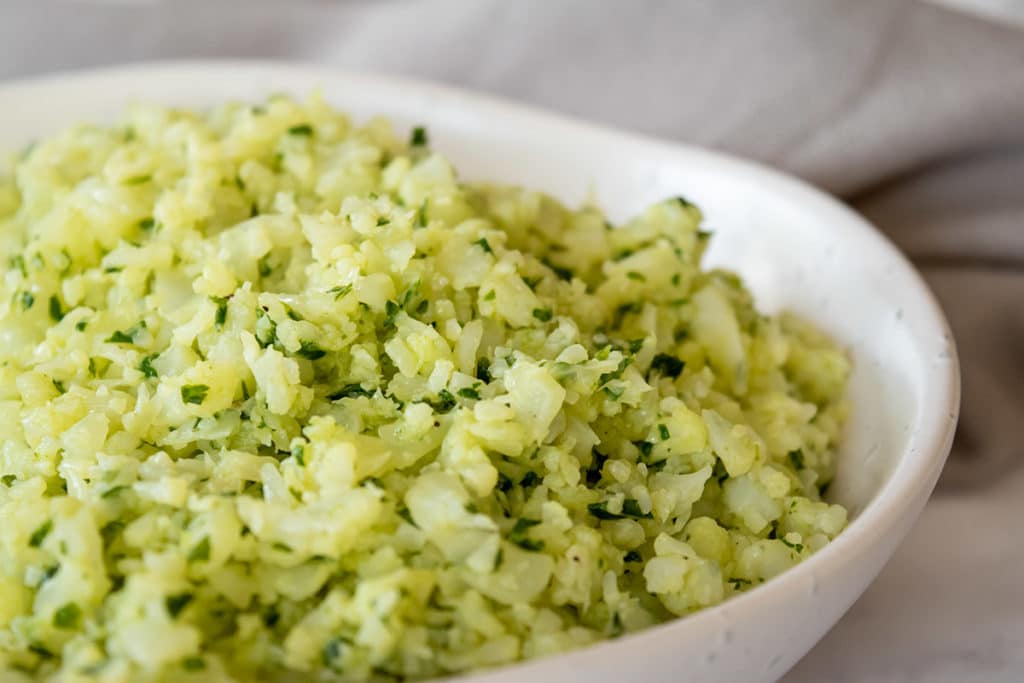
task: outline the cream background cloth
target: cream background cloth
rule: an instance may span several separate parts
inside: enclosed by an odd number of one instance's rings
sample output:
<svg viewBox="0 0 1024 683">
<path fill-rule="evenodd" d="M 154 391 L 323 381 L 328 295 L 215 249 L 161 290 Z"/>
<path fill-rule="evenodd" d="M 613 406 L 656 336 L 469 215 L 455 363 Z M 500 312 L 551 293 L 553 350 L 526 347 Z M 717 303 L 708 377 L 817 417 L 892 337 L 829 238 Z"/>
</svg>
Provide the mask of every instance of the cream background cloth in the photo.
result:
<svg viewBox="0 0 1024 683">
<path fill-rule="evenodd" d="M 910 538 L 874 585 L 832 632 L 784 680 L 788 683 L 863 682 L 965 683 L 1024 680 L 1024 535 L 1019 526 L 1024 517 L 1024 351 L 1024 31 L 908 0 L 737 0 L 617 3 L 576 0 L 392 0 L 384 2 L 272 1 L 266 0 L 72 2 L 9 0 L 0 3 L 0 78 L 143 59 L 215 56 L 285 57 L 422 77 L 486 91 L 617 126 L 743 154 L 796 173 L 852 202 L 914 257 L 945 305 L 960 346 L 965 375 L 963 420 L 956 450 L 939 489 Z"/>
</svg>

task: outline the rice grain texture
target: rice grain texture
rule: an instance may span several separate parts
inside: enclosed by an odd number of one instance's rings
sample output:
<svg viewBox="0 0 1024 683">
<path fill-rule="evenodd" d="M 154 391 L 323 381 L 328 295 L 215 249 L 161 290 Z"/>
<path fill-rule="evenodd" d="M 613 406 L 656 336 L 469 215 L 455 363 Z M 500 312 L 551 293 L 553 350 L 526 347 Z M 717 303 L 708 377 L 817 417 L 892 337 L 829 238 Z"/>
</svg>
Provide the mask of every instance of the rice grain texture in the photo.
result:
<svg viewBox="0 0 1024 683">
<path fill-rule="evenodd" d="M 422 129 L 398 136 L 384 119 L 357 126 L 316 96 L 301 102 L 277 96 L 257 107 L 229 103 L 205 113 L 137 106 L 115 127 L 75 126 L 13 157 L 0 175 L 0 434 L 0 677 L 5 681 L 117 682 L 334 681 L 421 679 L 561 652 L 691 613 L 765 581 L 818 551 L 844 527 L 847 512 L 819 495 L 833 475 L 849 362 L 829 338 L 792 316 L 762 316 L 736 275 L 699 268 L 706 241 L 698 208 L 683 198 L 670 198 L 615 227 L 595 207 L 571 210 L 535 190 L 461 182 Z"/>
</svg>

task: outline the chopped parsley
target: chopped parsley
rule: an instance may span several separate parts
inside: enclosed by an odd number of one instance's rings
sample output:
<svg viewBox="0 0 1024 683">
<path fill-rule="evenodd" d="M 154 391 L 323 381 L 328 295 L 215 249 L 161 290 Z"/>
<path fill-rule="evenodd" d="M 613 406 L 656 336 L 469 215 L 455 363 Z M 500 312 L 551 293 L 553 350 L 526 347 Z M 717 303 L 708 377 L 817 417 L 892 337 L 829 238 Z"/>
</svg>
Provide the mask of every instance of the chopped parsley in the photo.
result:
<svg viewBox="0 0 1024 683">
<path fill-rule="evenodd" d="M 795 550 L 795 552 L 800 553 L 804 550 L 803 544 L 797 543 L 791 543 L 784 538 L 785 537 L 781 537 L 777 540 L 779 540 L 786 546 L 791 549 Z"/>
<path fill-rule="evenodd" d="M 623 503 L 621 513 L 615 513 L 608 510 L 607 506 L 607 502 L 593 503 L 587 506 L 589 512 L 595 517 L 601 520 L 613 520 L 629 518 L 652 518 L 653 516 L 650 512 L 643 513 L 637 500 L 633 499 L 625 499 Z"/>
<path fill-rule="evenodd" d="M 198 405 L 203 403 L 209 392 L 209 388 L 207 385 L 197 384 L 195 385 L 182 385 L 180 392 L 182 401 L 187 404 L 194 404 Z"/>
<path fill-rule="evenodd" d="M 482 382 L 491 382 L 490 367 L 490 363 L 488 359 L 484 358 L 477 359 L 475 377 Z"/>
<path fill-rule="evenodd" d="M 35 548 L 39 548 L 45 540 L 52 530 L 53 526 L 52 520 L 47 520 L 32 533 L 29 539 L 29 546 Z"/>
<path fill-rule="evenodd" d="M 273 273 L 273 269 L 269 262 L 270 258 L 270 254 L 269 253 L 261 257 L 257 262 L 257 267 L 259 275 L 262 279 L 268 277 Z"/>
<path fill-rule="evenodd" d="M 428 142 L 428 135 L 424 126 L 417 126 L 412 129 L 410 137 L 410 146 L 417 147 L 427 146 Z"/>
<path fill-rule="evenodd" d="M 794 469 L 798 471 L 805 469 L 805 461 L 803 453 L 801 449 L 798 449 L 787 452 L 787 456 Z"/>
<path fill-rule="evenodd" d="M 674 199 L 679 205 L 685 209 L 695 207 L 695 205 L 685 198 L 681 196 L 674 197 Z"/>
<path fill-rule="evenodd" d="M 461 397 L 469 399 L 478 400 L 481 398 L 477 389 L 469 387 L 465 387 L 458 390 L 456 393 Z"/>
<path fill-rule="evenodd" d="M 478 246 L 480 246 L 483 251 L 488 254 L 493 254 L 493 251 L 486 238 L 482 238 L 472 243 Z"/>
<path fill-rule="evenodd" d="M 289 127 L 287 131 L 289 135 L 302 136 L 312 136 L 314 131 L 311 125 L 307 124 L 300 124 Z"/>
<path fill-rule="evenodd" d="M 324 357 L 327 353 L 319 345 L 312 341 L 302 341 L 297 355 L 310 360 L 317 360 Z"/>
<path fill-rule="evenodd" d="M 670 432 L 665 424 L 659 424 L 657 427 L 660 439 L 663 441 L 670 439 Z"/>
<path fill-rule="evenodd" d="M 117 330 L 112 334 L 105 341 L 109 343 L 120 343 L 131 344 L 135 343 L 135 336 L 146 326 L 144 321 L 124 331 Z"/>
<path fill-rule="evenodd" d="M 204 536 L 191 550 L 186 558 L 190 562 L 199 562 L 208 561 L 210 557 L 211 547 L 209 536 Z"/>
<path fill-rule="evenodd" d="M 172 619 L 177 618 L 182 611 L 191 603 L 194 598 L 193 593 L 183 593 L 167 596 L 165 599 L 165 606 L 168 613 Z"/>
<path fill-rule="evenodd" d="M 361 384 L 355 383 L 344 386 L 343 388 L 328 395 L 328 400 L 335 401 L 345 398 L 368 397 L 372 397 L 375 392 L 363 388 Z"/>
<path fill-rule="evenodd" d="M 345 296 L 353 290 L 353 284 L 346 284 L 346 285 L 334 287 L 328 290 L 328 293 L 336 295 L 334 296 L 335 302 Z"/>
<path fill-rule="evenodd" d="M 674 379 L 680 375 L 685 366 L 685 362 L 674 356 L 663 353 L 658 353 L 652 361 L 650 368 L 652 372 L 656 372 L 664 376 Z"/>
<path fill-rule="evenodd" d="M 205 670 L 206 664 L 202 657 L 196 656 L 191 656 L 182 660 L 182 668 L 187 671 L 193 672 Z"/>
<path fill-rule="evenodd" d="M 438 401 L 432 404 L 435 411 L 442 413 L 446 413 L 456 406 L 457 402 L 453 395 L 446 389 L 441 389 L 438 395 Z"/>
<path fill-rule="evenodd" d="M 53 624 L 56 628 L 63 629 L 74 629 L 78 624 L 82 615 L 82 611 L 78 604 L 73 602 L 69 602 L 56 610 L 53 617 Z"/>
<path fill-rule="evenodd" d="M 20 303 L 23 310 L 28 310 L 35 304 L 35 297 L 31 292 L 25 291 L 20 294 Z"/>
<path fill-rule="evenodd" d="M 49 317 L 56 322 L 60 322 L 64 316 L 64 312 L 59 298 L 55 295 L 51 295 L 49 299 Z"/>
<path fill-rule="evenodd" d="M 532 487 L 538 485 L 542 480 L 539 474 L 533 471 L 529 471 L 521 478 L 520 485 L 526 488 Z"/>
<path fill-rule="evenodd" d="M 227 298 L 221 297 L 211 297 L 216 306 L 215 321 L 215 326 L 218 330 L 222 329 L 226 321 L 228 312 L 228 302 Z"/>
<path fill-rule="evenodd" d="M 144 357 L 139 364 L 138 370 L 147 378 L 156 378 L 158 374 L 157 370 L 152 366 L 153 361 L 157 358 L 159 354 L 151 354 Z"/>
<path fill-rule="evenodd" d="M 513 543 L 526 550 L 534 552 L 542 550 L 544 546 L 543 542 L 528 538 L 528 530 L 533 527 L 542 523 L 538 520 L 523 518 L 519 518 L 510 532 L 508 538 L 509 542 Z"/>
<path fill-rule="evenodd" d="M 553 316 L 552 310 L 547 308 L 542 309 L 533 309 L 532 314 L 534 318 L 542 322 L 547 322 L 551 320 Z"/>
</svg>

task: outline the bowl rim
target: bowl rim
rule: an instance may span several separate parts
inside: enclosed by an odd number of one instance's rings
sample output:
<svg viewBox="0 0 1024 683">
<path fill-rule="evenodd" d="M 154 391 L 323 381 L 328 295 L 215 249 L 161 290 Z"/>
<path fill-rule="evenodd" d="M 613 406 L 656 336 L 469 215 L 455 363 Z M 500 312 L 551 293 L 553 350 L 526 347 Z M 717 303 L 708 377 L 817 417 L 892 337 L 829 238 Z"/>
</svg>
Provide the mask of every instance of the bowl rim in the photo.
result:
<svg viewBox="0 0 1024 683">
<path fill-rule="evenodd" d="M 655 149 L 695 163 L 711 163 L 724 170 L 755 178 L 775 191 L 788 193 L 811 211 L 828 213 L 841 229 L 856 234 L 863 243 L 898 264 L 905 284 L 911 288 L 905 296 L 918 306 L 919 327 L 941 341 L 924 381 L 932 410 L 920 412 L 906 446 L 883 484 L 843 532 L 816 554 L 760 585 L 715 605 L 616 639 L 599 641 L 570 651 L 461 674 L 467 680 L 480 681 L 501 675 L 518 676 L 558 660 L 565 668 L 601 650 L 606 654 L 633 652 L 636 641 L 715 624 L 755 607 L 764 595 L 793 591 L 802 583 L 835 574 L 850 557 L 857 556 L 894 531 L 905 514 L 915 518 L 934 487 L 953 442 L 960 405 L 961 377 L 955 342 L 940 305 L 918 271 L 888 237 L 842 201 L 806 181 L 763 164 L 715 150 L 630 131 L 463 88 L 410 77 L 337 67 L 313 62 L 272 59 L 181 59 L 142 61 L 95 68 L 65 70 L 0 81 L 0 100 L 32 90 L 47 91 L 69 85 L 106 87 L 132 79 L 193 78 L 202 81 L 245 72 L 344 83 L 351 87 L 372 86 L 418 93 L 431 102 L 443 102 L 450 107 L 458 106 L 554 131 L 571 132 L 575 137 L 643 150 Z"/>
</svg>

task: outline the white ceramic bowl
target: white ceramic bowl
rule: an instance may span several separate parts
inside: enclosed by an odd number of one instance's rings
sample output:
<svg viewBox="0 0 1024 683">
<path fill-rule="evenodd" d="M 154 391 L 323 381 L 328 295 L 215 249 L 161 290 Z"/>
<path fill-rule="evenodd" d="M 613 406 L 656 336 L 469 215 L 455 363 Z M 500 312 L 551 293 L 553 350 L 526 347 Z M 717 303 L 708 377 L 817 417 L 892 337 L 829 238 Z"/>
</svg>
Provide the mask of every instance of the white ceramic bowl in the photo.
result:
<svg viewBox="0 0 1024 683">
<path fill-rule="evenodd" d="M 710 681 L 755 683 L 776 680 L 819 640 L 873 580 L 913 523 L 932 490 L 950 448 L 958 410 L 959 378 L 954 344 L 940 309 L 914 269 L 882 235 L 842 204 L 802 182 L 760 166 L 713 152 L 623 133 L 440 86 L 390 78 L 347 73 L 328 68 L 277 63 L 185 62 L 133 66 L 15 82 L 0 86 L 0 149 L 10 150 L 76 121 L 109 121 L 130 102 L 141 100 L 198 108 L 232 98 L 258 100 L 273 92 L 303 94 L 320 87 L 329 101 L 361 118 L 384 113 L 401 126 L 427 125 L 433 145 L 453 159 L 463 176 L 513 182 L 544 190 L 572 204 L 594 196 L 616 220 L 668 196 L 683 195 L 702 206 L 714 235 L 708 261 L 735 268 L 750 284 L 762 309 L 791 309 L 815 321 L 848 349 L 855 365 L 850 388 L 852 411 L 831 496 L 851 509 L 852 523 L 833 543 L 806 562 L 743 595 L 692 616 L 576 652 L 483 673 L 465 680 L 492 683 L 586 679 L 590 681 Z"/>
</svg>

